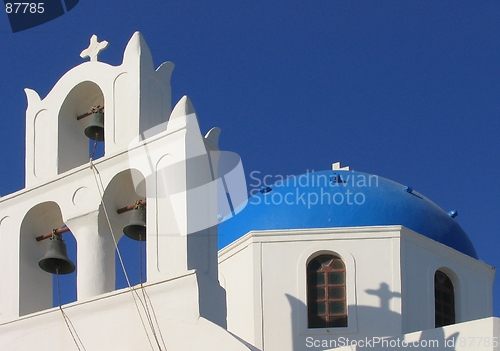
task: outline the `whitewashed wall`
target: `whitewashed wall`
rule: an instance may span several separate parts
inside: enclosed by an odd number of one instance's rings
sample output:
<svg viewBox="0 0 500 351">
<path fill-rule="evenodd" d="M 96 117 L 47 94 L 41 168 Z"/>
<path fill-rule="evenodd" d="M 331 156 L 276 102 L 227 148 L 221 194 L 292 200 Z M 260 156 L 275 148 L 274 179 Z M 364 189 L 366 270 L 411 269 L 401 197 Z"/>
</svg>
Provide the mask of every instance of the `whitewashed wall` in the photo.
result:
<svg viewBox="0 0 500 351">
<path fill-rule="evenodd" d="M 384 226 L 380 227 L 365 227 L 251 232 L 222 250 L 219 255 L 221 281 L 227 293 L 228 311 L 228 330 L 260 349 L 310 350 L 306 343 L 307 338 L 376 337 L 400 335 L 411 330 L 421 330 L 433 327 L 434 319 L 434 268 L 451 266 L 461 279 L 460 306 L 472 306 L 461 312 L 459 322 L 491 315 L 493 272 L 489 266 L 400 226 Z M 307 329 L 306 285 L 306 265 L 309 258 L 320 253 L 336 253 L 343 259 L 346 266 L 348 317 L 348 328 Z M 482 287 L 480 292 L 472 289 L 477 284 Z M 422 325 L 425 321 L 425 328 L 411 329 Z M 420 247 L 414 244 L 420 241 Z M 460 262 L 460 269 L 455 266 Z"/>
</svg>

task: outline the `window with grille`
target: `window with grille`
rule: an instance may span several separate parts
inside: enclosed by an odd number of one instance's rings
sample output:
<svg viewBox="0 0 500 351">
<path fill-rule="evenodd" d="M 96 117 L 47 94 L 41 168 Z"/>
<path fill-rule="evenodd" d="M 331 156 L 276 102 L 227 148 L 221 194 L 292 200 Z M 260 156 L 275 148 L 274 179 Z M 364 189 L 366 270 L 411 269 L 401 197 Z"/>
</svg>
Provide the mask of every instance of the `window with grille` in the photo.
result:
<svg viewBox="0 0 500 351">
<path fill-rule="evenodd" d="M 307 286 L 308 328 L 347 327 L 346 281 L 346 272 L 344 263 L 341 258 L 335 255 L 321 255 L 311 260 L 307 267 Z"/>
<path fill-rule="evenodd" d="M 455 322 L 455 312 L 454 289 L 452 282 L 446 274 L 439 270 L 437 270 L 434 277 L 435 305 L 435 326 L 436 328 L 456 323 Z"/>
</svg>

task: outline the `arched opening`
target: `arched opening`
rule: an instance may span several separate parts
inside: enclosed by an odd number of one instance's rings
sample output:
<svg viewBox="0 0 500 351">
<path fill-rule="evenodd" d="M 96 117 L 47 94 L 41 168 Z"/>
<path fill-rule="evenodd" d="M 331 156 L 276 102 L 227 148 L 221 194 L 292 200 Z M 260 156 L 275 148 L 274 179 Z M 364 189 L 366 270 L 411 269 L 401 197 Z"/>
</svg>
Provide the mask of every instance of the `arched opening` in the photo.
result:
<svg viewBox="0 0 500 351">
<path fill-rule="evenodd" d="M 456 323 L 455 322 L 455 295 L 453 283 L 446 273 L 440 270 L 436 270 L 434 277 L 434 286 L 435 308 L 435 326 L 436 328 Z"/>
<path fill-rule="evenodd" d="M 142 241 L 134 240 L 124 234 L 122 229 L 130 223 L 133 211 L 129 210 L 119 214 L 116 210 L 133 205 L 139 200 L 145 200 L 145 181 L 142 173 L 135 169 L 129 169 L 121 172 L 115 175 L 107 187 L 104 194 L 104 202 L 106 206 L 113 234 L 118 245 L 118 251 L 115 251 L 115 289 L 128 287 L 128 283 L 125 275 L 124 268 L 131 285 L 135 285 L 146 280 L 146 241 Z M 109 224 L 100 219 L 100 227 L 105 225 L 109 228 Z M 101 212 L 100 217 L 104 218 L 104 214 Z"/>
<path fill-rule="evenodd" d="M 49 239 L 37 241 L 37 237 L 51 232 L 55 229 L 61 228 L 64 224 L 59 206 L 54 202 L 44 202 L 33 207 L 26 214 L 22 222 L 20 232 L 19 293 L 19 311 L 20 315 L 24 315 L 42 310 L 47 309 L 59 304 L 56 281 L 53 275 L 41 269 L 38 262 L 46 255 Z M 76 300 L 76 273 L 74 272 L 64 277 L 60 275 L 61 280 L 62 293 L 65 297 L 62 303 L 66 303 Z M 76 256 L 76 243 L 70 232 L 62 234 L 64 240 L 70 243 L 71 248 L 68 253 L 68 258 L 76 265 L 77 261 Z M 72 295 L 71 291 L 75 291 Z"/>
<path fill-rule="evenodd" d="M 347 316 L 346 285 L 346 270 L 344 262 L 339 256 L 332 254 L 322 254 L 310 260 L 307 266 L 307 294 L 308 324 L 308 328 L 347 327 Z"/>
<path fill-rule="evenodd" d="M 91 111 L 93 107 L 104 107 L 104 97 L 102 92 L 98 85 L 89 81 L 85 81 L 75 86 L 69 93 L 65 99 L 61 107 L 58 118 L 58 175 L 88 162 L 90 155 L 95 159 L 104 156 L 104 142 L 95 142 L 87 137 L 84 132 L 86 127 L 93 121 L 91 116 L 84 117 L 77 120 L 77 117 L 83 116 Z M 95 147 L 95 154 L 92 156 Z"/>
</svg>

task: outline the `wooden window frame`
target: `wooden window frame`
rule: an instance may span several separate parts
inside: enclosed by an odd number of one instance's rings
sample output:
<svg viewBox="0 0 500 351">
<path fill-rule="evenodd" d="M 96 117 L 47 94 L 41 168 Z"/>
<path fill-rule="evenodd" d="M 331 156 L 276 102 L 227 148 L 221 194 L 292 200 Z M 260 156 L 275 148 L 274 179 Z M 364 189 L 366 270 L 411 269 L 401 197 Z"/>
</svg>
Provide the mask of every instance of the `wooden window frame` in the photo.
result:
<svg viewBox="0 0 500 351">
<path fill-rule="evenodd" d="M 327 328 L 348 327 L 348 313 L 346 283 L 346 269 L 345 264 L 341 258 L 336 255 L 330 254 L 322 254 L 312 259 L 307 266 L 307 297 L 308 319 L 308 328 Z M 334 311 L 334 309 L 339 309 L 339 311 Z M 341 276 L 343 278 L 338 280 Z"/>
</svg>

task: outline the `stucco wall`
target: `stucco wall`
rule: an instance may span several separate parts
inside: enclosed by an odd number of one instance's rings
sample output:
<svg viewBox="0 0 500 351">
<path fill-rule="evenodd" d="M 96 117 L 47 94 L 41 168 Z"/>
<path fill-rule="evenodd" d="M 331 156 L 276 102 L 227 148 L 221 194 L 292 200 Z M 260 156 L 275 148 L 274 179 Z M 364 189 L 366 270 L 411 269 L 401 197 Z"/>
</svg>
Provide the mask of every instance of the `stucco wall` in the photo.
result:
<svg viewBox="0 0 500 351">
<path fill-rule="evenodd" d="M 307 338 L 345 338 L 386 337 L 434 327 L 434 287 L 433 282 L 435 269 L 448 266 L 460 277 L 459 322 L 487 316 L 492 310 L 491 300 L 493 276 L 492 269 L 485 264 L 400 226 L 384 226 L 380 227 L 365 227 L 251 232 L 219 252 L 220 270 L 228 298 L 228 330 L 248 341 L 260 349 L 275 350 L 310 350 L 306 342 Z M 321 253 L 335 253 L 343 259 L 346 269 L 348 324 L 347 328 L 325 328 L 311 329 L 307 327 L 306 266 L 309 259 Z M 255 337 L 259 332 L 263 333 L 261 339 Z"/>
</svg>

